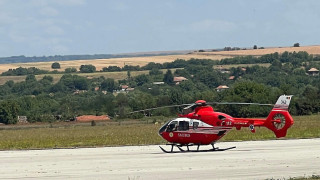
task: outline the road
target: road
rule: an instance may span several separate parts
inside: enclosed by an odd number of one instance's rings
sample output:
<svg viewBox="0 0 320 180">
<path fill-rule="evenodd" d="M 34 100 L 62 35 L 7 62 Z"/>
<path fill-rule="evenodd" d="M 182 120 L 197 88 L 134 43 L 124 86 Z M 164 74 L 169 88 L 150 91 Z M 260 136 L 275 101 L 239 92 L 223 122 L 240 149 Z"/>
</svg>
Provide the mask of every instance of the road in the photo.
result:
<svg viewBox="0 0 320 180">
<path fill-rule="evenodd" d="M 0 179 L 105 179 L 152 180 L 161 179 L 271 179 L 286 178 L 303 176 L 320 175 L 320 138 L 315 139 L 283 140 L 259 141 L 233 142 L 221 142 L 216 145 L 221 148 L 236 146 L 237 148 L 227 151 L 211 152 L 189 153 L 175 153 L 167 154 L 162 152 L 158 146 L 134 146 L 91 148 L 65 149 L 33 150 L 0 151 Z M 200 149 L 211 148 L 208 146 Z M 167 150 L 171 147 L 165 147 Z"/>
</svg>

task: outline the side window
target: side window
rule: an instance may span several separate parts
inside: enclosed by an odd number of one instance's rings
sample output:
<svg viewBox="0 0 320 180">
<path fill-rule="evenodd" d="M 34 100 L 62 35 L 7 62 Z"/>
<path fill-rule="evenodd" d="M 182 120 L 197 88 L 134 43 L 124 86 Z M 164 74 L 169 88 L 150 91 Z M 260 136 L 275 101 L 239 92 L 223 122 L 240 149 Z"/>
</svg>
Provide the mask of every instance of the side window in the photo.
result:
<svg viewBox="0 0 320 180">
<path fill-rule="evenodd" d="M 193 122 L 193 129 L 197 129 L 199 125 L 199 122 Z"/>
<path fill-rule="evenodd" d="M 179 122 L 178 130 L 181 131 L 185 131 L 189 130 L 189 122 L 187 121 L 179 121 Z"/>
<path fill-rule="evenodd" d="M 226 117 L 221 115 L 219 115 L 218 118 L 223 121 L 227 118 Z"/>
</svg>

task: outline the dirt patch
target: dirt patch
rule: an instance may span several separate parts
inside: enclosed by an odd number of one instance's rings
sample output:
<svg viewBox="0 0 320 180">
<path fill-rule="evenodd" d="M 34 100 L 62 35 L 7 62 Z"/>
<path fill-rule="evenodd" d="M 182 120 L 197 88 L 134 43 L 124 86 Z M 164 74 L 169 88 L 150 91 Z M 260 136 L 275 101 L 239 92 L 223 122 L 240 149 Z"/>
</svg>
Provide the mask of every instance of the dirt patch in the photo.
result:
<svg viewBox="0 0 320 180">
<path fill-rule="evenodd" d="M 84 122 L 99 121 L 107 121 L 111 119 L 108 116 L 104 115 L 100 116 L 90 115 L 82 115 L 84 116 L 80 116 L 76 117 L 76 122 Z"/>
</svg>

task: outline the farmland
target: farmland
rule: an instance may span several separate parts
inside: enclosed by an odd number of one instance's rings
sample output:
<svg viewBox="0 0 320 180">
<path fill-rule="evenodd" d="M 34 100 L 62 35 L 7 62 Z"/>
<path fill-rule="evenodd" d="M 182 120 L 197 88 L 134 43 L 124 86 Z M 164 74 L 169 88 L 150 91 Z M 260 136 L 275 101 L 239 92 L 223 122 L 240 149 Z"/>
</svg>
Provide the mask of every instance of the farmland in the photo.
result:
<svg viewBox="0 0 320 180">
<path fill-rule="evenodd" d="M 113 66 L 117 66 L 122 67 L 125 65 L 130 65 L 137 66 L 135 65 L 143 66 L 151 62 L 160 63 L 171 62 L 177 59 L 183 59 L 188 60 L 193 58 L 196 59 L 203 59 L 220 60 L 226 58 L 231 58 L 237 56 L 249 56 L 247 55 L 255 56 L 259 56 L 263 55 L 277 52 L 282 53 L 286 51 L 290 52 L 297 51 L 305 51 L 311 54 L 316 55 L 320 55 L 320 46 L 305 46 L 303 47 L 293 47 L 273 48 L 259 49 L 251 50 L 253 49 L 248 50 L 226 51 L 202 52 L 193 52 L 188 54 L 182 55 L 153 56 L 147 57 L 116 58 L 107 59 L 85 60 L 61 61 L 59 61 L 61 67 L 60 71 L 64 71 L 64 69 L 69 68 L 78 68 L 82 65 L 87 64 L 91 64 L 95 66 L 99 72 L 103 67 Z M 52 62 L 35 62 L 31 63 L 25 63 L 3 64 L 0 65 L 0 73 L 1 73 L 10 69 L 14 69 L 20 67 L 28 68 L 29 67 L 35 67 L 40 69 L 52 71 L 51 66 Z"/>
</svg>

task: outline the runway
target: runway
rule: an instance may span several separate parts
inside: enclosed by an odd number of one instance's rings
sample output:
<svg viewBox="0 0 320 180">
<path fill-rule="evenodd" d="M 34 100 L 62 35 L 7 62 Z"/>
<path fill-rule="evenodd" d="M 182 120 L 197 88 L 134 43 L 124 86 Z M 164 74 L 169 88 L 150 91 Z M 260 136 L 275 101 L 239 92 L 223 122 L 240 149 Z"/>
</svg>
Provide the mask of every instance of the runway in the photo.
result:
<svg viewBox="0 0 320 180">
<path fill-rule="evenodd" d="M 158 146 L 135 146 L 92 148 L 66 149 L 32 150 L 0 151 L 0 179 L 111 179 L 131 180 L 182 179 L 274 179 L 316 175 L 320 175 L 320 138 L 315 139 L 283 140 L 259 141 L 233 142 L 223 142 L 215 144 L 217 147 L 224 148 L 234 146 L 238 147 L 229 151 L 212 152 L 190 153 L 177 153 L 167 154 L 162 152 Z M 210 148 L 210 146 L 200 148 L 203 149 Z M 169 149 L 171 147 L 163 147 Z"/>
</svg>

